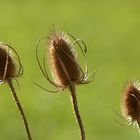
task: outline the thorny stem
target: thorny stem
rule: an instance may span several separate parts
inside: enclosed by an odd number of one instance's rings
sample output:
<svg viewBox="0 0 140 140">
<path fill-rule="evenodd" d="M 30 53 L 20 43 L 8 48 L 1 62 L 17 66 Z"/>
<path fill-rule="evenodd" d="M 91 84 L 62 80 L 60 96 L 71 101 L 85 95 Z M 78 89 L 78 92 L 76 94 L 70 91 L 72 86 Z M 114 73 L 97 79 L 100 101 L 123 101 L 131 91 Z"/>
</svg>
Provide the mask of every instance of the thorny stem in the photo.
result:
<svg viewBox="0 0 140 140">
<path fill-rule="evenodd" d="M 85 140 L 85 132 L 83 124 L 81 118 L 80 113 L 78 107 L 77 99 L 75 90 L 75 86 L 72 84 L 71 83 L 69 87 L 70 89 L 71 95 L 73 107 L 74 108 L 74 112 L 76 116 L 76 118 L 78 122 L 80 129 L 81 136 L 81 140 Z"/>
<path fill-rule="evenodd" d="M 25 114 L 20 102 L 18 98 L 13 85 L 11 80 L 10 78 L 7 82 L 12 92 L 12 95 L 19 110 L 21 117 L 23 120 L 24 125 L 28 139 L 28 140 L 32 140 L 31 134 L 30 131 L 27 120 L 25 116 Z"/>
</svg>

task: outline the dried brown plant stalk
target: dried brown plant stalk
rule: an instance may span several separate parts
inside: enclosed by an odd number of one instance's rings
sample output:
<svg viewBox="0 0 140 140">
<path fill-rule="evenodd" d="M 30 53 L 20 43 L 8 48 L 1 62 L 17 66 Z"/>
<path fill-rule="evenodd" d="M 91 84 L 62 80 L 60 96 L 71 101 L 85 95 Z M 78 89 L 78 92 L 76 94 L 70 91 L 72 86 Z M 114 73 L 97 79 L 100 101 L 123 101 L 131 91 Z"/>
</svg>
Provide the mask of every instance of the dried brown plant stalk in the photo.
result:
<svg viewBox="0 0 140 140">
<path fill-rule="evenodd" d="M 18 98 L 12 82 L 13 79 L 17 80 L 16 78 L 23 74 L 23 68 L 21 64 L 20 59 L 16 51 L 9 45 L 1 43 L 0 46 L 0 83 L 7 83 L 9 86 L 11 90 L 12 94 L 13 97 L 18 108 L 24 124 L 25 129 L 27 134 L 28 140 L 32 140 L 31 134 L 29 128 L 28 124 L 24 111 Z M 12 50 L 12 54 L 11 52 Z M 15 56 L 12 56 L 13 55 Z"/>
<path fill-rule="evenodd" d="M 49 43 L 47 51 L 48 57 L 48 61 L 52 75 L 54 80 L 52 81 L 49 76 L 46 70 L 45 63 L 45 58 L 43 64 L 41 64 L 38 53 L 38 49 L 40 41 L 43 39 L 39 40 L 36 46 L 36 56 L 38 64 L 43 74 L 48 81 L 57 88 L 60 90 L 51 92 L 59 92 L 67 88 L 69 88 L 71 94 L 72 102 L 72 103 L 77 121 L 78 122 L 81 134 L 81 140 L 85 140 L 85 131 L 84 127 L 80 114 L 78 107 L 77 99 L 76 95 L 75 86 L 81 84 L 85 84 L 91 82 L 92 80 L 91 81 L 87 81 L 88 71 L 87 66 L 86 64 L 86 68 L 85 73 L 82 69 L 78 63 L 76 58 L 75 56 L 74 45 L 76 45 L 77 44 L 84 56 L 86 55 L 86 51 L 87 51 L 85 43 L 82 40 L 78 39 L 77 39 L 73 36 L 69 34 L 63 33 L 57 33 L 55 30 L 49 37 Z M 69 40 L 69 38 L 70 36 L 73 40 L 74 38 L 74 42 L 72 44 Z M 44 88 L 38 85 L 40 87 L 45 90 L 50 91 L 50 90 Z M 80 43 L 81 42 L 84 47 L 84 50 L 82 47 Z"/>
</svg>

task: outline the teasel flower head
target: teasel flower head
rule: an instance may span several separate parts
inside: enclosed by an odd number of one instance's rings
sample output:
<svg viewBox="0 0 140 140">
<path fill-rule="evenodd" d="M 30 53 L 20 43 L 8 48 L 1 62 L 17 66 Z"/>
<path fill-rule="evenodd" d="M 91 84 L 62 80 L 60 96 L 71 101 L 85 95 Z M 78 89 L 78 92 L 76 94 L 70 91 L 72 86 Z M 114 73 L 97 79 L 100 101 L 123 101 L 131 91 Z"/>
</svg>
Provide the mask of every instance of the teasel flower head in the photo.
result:
<svg viewBox="0 0 140 140">
<path fill-rule="evenodd" d="M 18 55 L 14 49 L 9 45 L 1 42 L 0 45 L 0 83 L 7 82 L 7 80 L 11 79 L 15 78 L 14 79 L 19 76 L 22 75 L 23 71 L 23 68 L 20 62 L 19 56 Z"/>
<path fill-rule="evenodd" d="M 76 85 L 82 84 L 86 84 L 92 81 L 93 77 L 91 80 L 87 80 L 88 78 L 88 69 L 86 61 L 86 58 L 85 61 L 85 65 L 86 67 L 84 72 L 78 62 L 76 55 L 77 55 L 74 47 L 79 47 L 85 59 L 87 51 L 86 44 L 81 39 L 77 39 L 72 35 L 67 33 L 63 33 L 54 31 L 48 38 L 48 42 L 47 53 L 47 59 L 50 70 L 52 74 L 53 80 L 50 78 L 46 70 L 46 58 L 44 58 L 42 65 L 39 58 L 38 50 L 40 41 L 47 38 L 42 38 L 37 42 L 36 49 L 36 56 L 38 64 L 43 74 L 48 81 L 53 85 L 61 90 L 65 89 L 66 88 L 72 83 Z M 70 41 L 70 39 L 73 39 L 73 42 Z"/>
<path fill-rule="evenodd" d="M 68 43 L 66 35 L 61 35 L 55 34 L 50 38 L 48 50 L 50 68 L 55 82 L 58 85 L 64 88 L 68 86 L 70 83 L 71 82 L 77 83 L 80 82 L 80 69 L 79 69 L 77 61 L 75 57 L 75 53 L 72 49 L 69 42 Z"/>
<path fill-rule="evenodd" d="M 17 79 L 16 79 L 17 77 L 22 75 L 23 73 L 23 69 L 19 56 L 14 48 L 7 44 L 1 42 L 0 45 L 0 84 L 4 83 L 8 83 L 6 84 L 8 85 L 10 89 L 14 100 L 16 105 L 17 105 L 20 115 L 23 121 L 24 128 L 25 128 L 28 140 L 32 140 L 32 138 L 28 124 L 28 122 L 26 118 L 25 114 L 19 99 L 18 98 L 16 91 L 13 84 L 13 79 L 16 80 L 16 81 L 19 87 L 19 85 Z"/>
<path fill-rule="evenodd" d="M 140 83 L 137 81 L 132 81 L 128 83 L 124 89 L 123 93 L 122 102 L 122 108 L 121 106 L 123 116 L 128 120 L 131 125 L 131 123 L 135 123 L 139 126 L 137 127 L 140 127 L 140 85 L 139 85 Z"/>
<path fill-rule="evenodd" d="M 50 70 L 52 74 L 53 79 L 52 81 L 48 74 L 46 68 L 46 60 L 45 56 L 42 63 L 41 63 L 38 52 L 39 45 L 41 40 L 46 38 L 46 37 L 41 39 L 37 42 L 36 49 L 36 55 L 37 61 L 41 71 L 44 76 L 51 84 L 57 88 L 59 89 L 55 91 L 51 91 L 47 89 L 42 87 L 39 85 L 35 83 L 37 85 L 41 88 L 47 91 L 52 92 L 59 92 L 67 88 L 70 90 L 72 103 L 73 108 L 75 113 L 76 119 L 79 125 L 79 129 L 81 133 L 81 140 L 85 140 L 85 132 L 84 128 L 78 107 L 77 98 L 76 93 L 75 86 L 81 84 L 86 84 L 92 81 L 93 76 L 91 80 L 87 80 L 88 78 L 88 67 L 85 59 L 85 65 L 86 66 L 85 71 L 83 71 L 77 59 L 75 49 L 74 47 L 79 47 L 84 57 L 85 58 L 86 57 L 87 47 L 86 49 L 86 44 L 80 39 L 76 39 L 73 35 L 66 33 L 56 32 L 54 29 L 54 32 L 48 37 L 48 41 L 47 56 L 48 64 L 50 68 Z M 70 38 L 73 39 L 73 42 L 70 41 Z"/>
</svg>

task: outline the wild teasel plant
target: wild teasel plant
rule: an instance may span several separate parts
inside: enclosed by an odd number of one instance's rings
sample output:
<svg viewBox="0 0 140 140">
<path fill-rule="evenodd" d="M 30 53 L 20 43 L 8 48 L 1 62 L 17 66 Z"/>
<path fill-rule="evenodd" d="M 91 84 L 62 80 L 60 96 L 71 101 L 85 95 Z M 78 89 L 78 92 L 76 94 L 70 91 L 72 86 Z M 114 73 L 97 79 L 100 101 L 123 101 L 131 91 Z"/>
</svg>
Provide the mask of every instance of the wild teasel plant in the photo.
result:
<svg viewBox="0 0 140 140">
<path fill-rule="evenodd" d="M 11 92 L 17 106 L 23 121 L 25 129 L 27 134 L 28 140 L 32 140 L 32 139 L 29 128 L 28 124 L 24 111 L 20 102 L 18 98 L 12 81 L 15 80 L 16 80 L 18 84 L 18 82 L 16 78 L 22 75 L 23 73 L 23 67 L 21 63 L 20 59 L 15 49 L 9 45 L 7 44 L 5 44 L 1 42 L 0 45 L 0 84 L 7 83 L 11 90 Z"/>
<path fill-rule="evenodd" d="M 140 83 L 137 81 L 132 81 L 128 83 L 124 89 L 123 94 L 122 100 L 122 104 L 121 108 L 123 116 L 128 120 L 129 124 L 132 124 L 133 123 L 137 125 L 138 127 L 139 132 L 140 130 Z"/>
<path fill-rule="evenodd" d="M 36 56 L 39 67 L 41 71 L 44 76 L 52 85 L 58 89 L 58 90 L 55 91 L 49 90 L 37 84 L 36 85 L 45 90 L 49 92 L 60 92 L 64 90 L 65 89 L 69 89 L 71 94 L 72 103 L 77 121 L 79 125 L 81 137 L 81 140 L 85 140 L 85 131 L 78 107 L 76 92 L 75 88 L 76 86 L 77 85 L 90 83 L 93 80 L 87 80 L 88 78 L 88 70 L 87 66 L 86 59 L 85 60 L 85 66 L 86 64 L 85 72 L 83 71 L 76 58 L 76 53 L 74 47 L 75 46 L 77 45 L 80 49 L 85 58 L 87 51 L 86 44 L 80 39 L 76 39 L 74 36 L 67 33 L 63 33 L 54 31 L 48 38 L 48 47 L 46 51 L 47 53 L 47 60 L 53 79 L 52 81 L 47 72 L 46 67 L 46 57 L 45 55 L 42 62 L 41 62 L 39 57 L 38 48 L 40 47 L 40 43 L 43 39 L 47 40 L 47 37 L 42 38 L 37 42 L 36 49 Z M 72 43 L 70 40 L 71 37 L 74 41 Z"/>
</svg>

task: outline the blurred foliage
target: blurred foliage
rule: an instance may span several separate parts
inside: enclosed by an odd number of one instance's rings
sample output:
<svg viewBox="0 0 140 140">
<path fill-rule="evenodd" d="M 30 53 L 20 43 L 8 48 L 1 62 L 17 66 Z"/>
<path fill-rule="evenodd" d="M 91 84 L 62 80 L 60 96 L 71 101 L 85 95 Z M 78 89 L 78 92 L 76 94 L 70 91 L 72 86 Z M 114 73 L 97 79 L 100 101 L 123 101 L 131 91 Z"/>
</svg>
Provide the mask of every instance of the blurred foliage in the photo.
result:
<svg viewBox="0 0 140 140">
<path fill-rule="evenodd" d="M 119 117 L 113 110 L 120 113 L 120 105 L 123 88 L 127 80 L 136 79 L 140 80 L 140 68 L 139 64 L 140 54 L 140 7 L 139 9 L 140 1 L 136 0 L 73 0 L 69 1 L 61 0 L 57 1 L 47 0 L 0 0 L 0 40 L 10 44 L 16 49 L 20 56 L 23 64 L 25 73 L 19 80 L 20 85 L 20 89 L 15 85 L 19 97 L 22 103 L 28 119 L 34 140 L 79 140 L 79 134 L 78 127 L 73 116 L 70 99 L 68 91 L 64 91 L 62 94 L 54 94 L 43 91 L 34 85 L 33 81 L 38 83 L 43 86 L 47 87 L 51 87 L 41 74 L 36 62 L 35 53 L 35 45 L 38 39 L 46 35 L 49 35 L 49 29 L 54 25 L 58 30 L 68 32 L 74 35 L 75 37 L 80 38 L 86 42 L 88 48 L 87 59 L 90 72 L 96 71 L 96 73 L 94 81 L 88 85 L 85 85 L 77 87 L 77 94 L 82 117 L 86 130 L 87 140 L 125 140 L 123 139 L 132 140 L 132 139 L 139 140 L 139 135 L 137 129 L 132 127 L 124 127 L 115 122 L 114 119 L 124 123 L 126 123 L 126 121 Z M 13 102 L 7 85 L 0 85 L 0 140 L 25 140 L 26 136 L 16 107 Z"/>
</svg>

